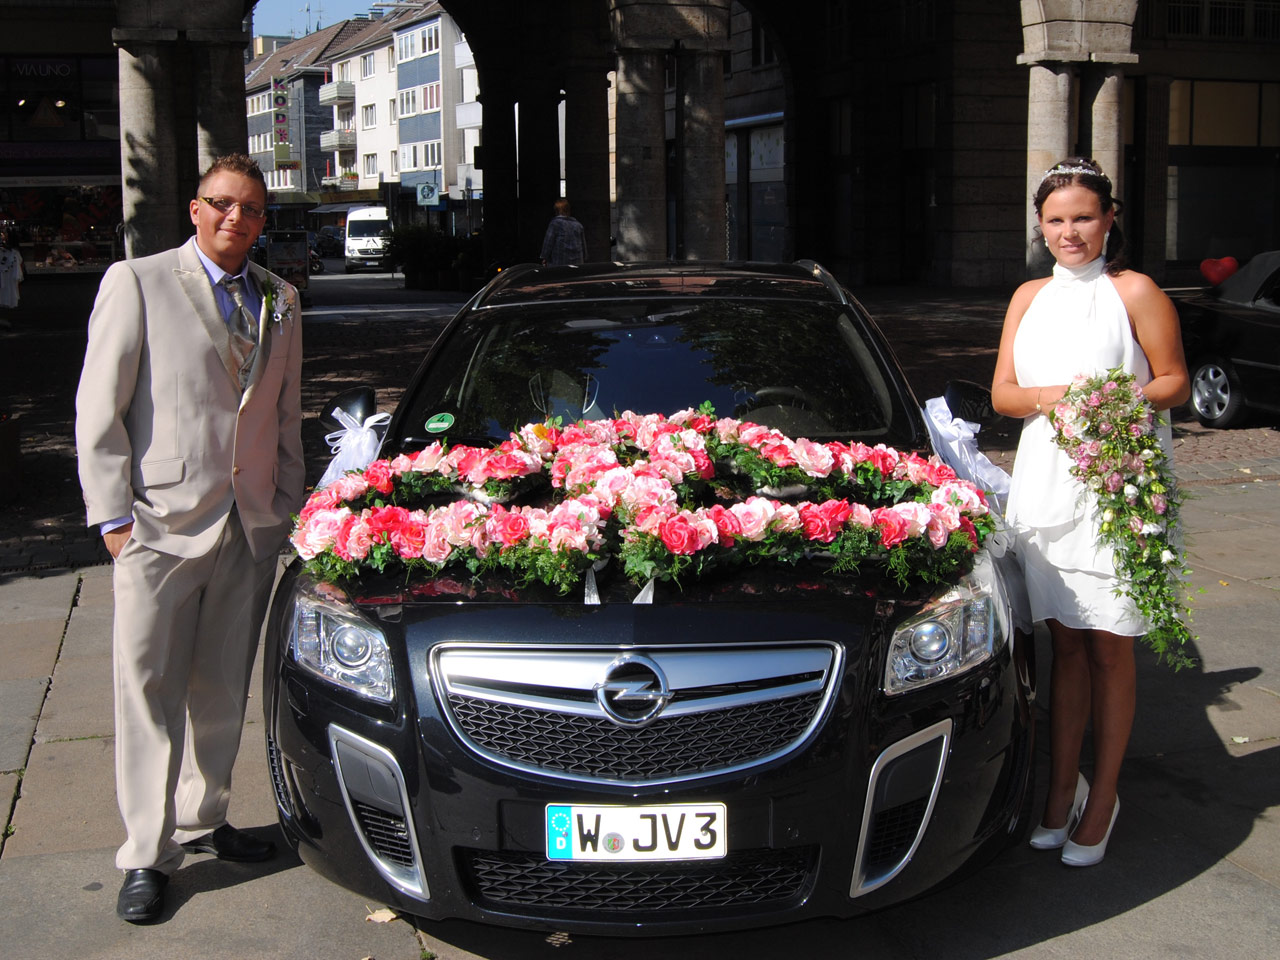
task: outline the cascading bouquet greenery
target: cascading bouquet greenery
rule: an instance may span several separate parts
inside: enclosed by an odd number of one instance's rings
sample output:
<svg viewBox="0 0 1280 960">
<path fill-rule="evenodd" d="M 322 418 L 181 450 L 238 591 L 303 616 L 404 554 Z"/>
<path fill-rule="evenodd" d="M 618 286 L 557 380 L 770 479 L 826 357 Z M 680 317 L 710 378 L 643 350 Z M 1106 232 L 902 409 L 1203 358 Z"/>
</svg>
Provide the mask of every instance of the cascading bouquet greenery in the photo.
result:
<svg viewBox="0 0 1280 960">
<path fill-rule="evenodd" d="M 403 568 L 408 576 L 435 576 L 448 565 L 462 565 L 474 574 L 501 569 L 514 573 L 519 582 L 541 581 L 565 593 L 581 582 L 587 570 L 616 558 L 632 581 L 678 580 L 735 564 L 823 559 L 837 572 L 856 571 L 862 562 L 881 564 L 899 584 L 944 582 L 969 569 L 982 540 L 995 529 L 983 492 L 934 458 L 901 453 L 883 445 L 793 440 L 763 425 L 721 418 L 707 404 L 669 416 L 631 414 L 562 427 L 553 423 L 527 424 L 493 449 L 435 443 L 420 451 L 375 461 L 362 471 L 350 471 L 312 494 L 298 517 L 291 541 L 312 574 L 327 581 L 353 578 L 370 569 L 382 572 Z M 802 491 L 813 499 L 783 500 L 785 489 Z M 461 497 L 443 505 L 429 506 L 450 492 Z"/>
<path fill-rule="evenodd" d="M 1194 662 L 1184 651 L 1185 644 L 1194 638 L 1186 624 L 1191 620 L 1182 578 L 1190 575 L 1176 532 L 1181 501 L 1170 462 L 1155 430 L 1156 413 L 1132 375 L 1118 367 L 1096 376 L 1080 375 L 1073 379 L 1064 398 L 1050 410 L 1057 445 L 1073 459 L 1072 473 L 1096 499 L 1100 541 L 1112 548 L 1119 580 L 1117 592 L 1129 597 L 1151 626 L 1145 637 L 1146 645 L 1177 670 Z"/>
</svg>

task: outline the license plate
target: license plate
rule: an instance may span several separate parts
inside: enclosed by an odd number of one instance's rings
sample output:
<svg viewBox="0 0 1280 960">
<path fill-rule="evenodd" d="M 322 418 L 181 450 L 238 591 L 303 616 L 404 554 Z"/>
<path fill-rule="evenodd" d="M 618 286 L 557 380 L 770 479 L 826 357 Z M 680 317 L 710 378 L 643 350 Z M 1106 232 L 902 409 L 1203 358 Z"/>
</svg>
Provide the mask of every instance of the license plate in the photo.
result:
<svg viewBox="0 0 1280 960">
<path fill-rule="evenodd" d="M 720 803 L 631 806 L 546 805 L 546 856 L 551 860 L 634 861 L 664 861 L 718 858 L 726 855 L 726 806 Z"/>
</svg>

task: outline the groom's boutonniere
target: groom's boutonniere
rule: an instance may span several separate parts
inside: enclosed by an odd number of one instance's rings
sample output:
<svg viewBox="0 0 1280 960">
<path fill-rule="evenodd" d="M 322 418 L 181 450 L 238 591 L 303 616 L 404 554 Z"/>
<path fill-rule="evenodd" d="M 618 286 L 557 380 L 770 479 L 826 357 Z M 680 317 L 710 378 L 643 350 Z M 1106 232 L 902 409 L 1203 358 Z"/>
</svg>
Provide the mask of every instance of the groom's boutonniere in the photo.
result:
<svg viewBox="0 0 1280 960">
<path fill-rule="evenodd" d="M 276 280 L 267 280 L 264 285 L 263 296 L 266 309 L 271 319 L 277 326 L 277 331 L 282 333 L 284 325 L 293 322 L 293 316 L 296 298 L 290 294 L 289 289 Z"/>
</svg>

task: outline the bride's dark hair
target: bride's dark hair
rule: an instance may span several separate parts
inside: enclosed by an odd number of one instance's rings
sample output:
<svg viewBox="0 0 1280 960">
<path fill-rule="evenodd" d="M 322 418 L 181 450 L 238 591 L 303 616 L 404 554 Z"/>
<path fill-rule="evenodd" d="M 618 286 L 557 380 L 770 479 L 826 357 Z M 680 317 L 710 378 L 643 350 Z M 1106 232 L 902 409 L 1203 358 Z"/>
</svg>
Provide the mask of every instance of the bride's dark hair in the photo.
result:
<svg viewBox="0 0 1280 960">
<path fill-rule="evenodd" d="M 1037 217 L 1041 216 L 1043 204 L 1051 193 L 1060 188 L 1076 185 L 1087 188 L 1098 196 L 1103 213 L 1114 210 L 1118 218 L 1123 209 L 1123 204 L 1112 195 L 1112 185 L 1110 179 L 1094 159 L 1070 156 L 1056 164 L 1046 172 L 1033 198 L 1033 204 Z M 1117 223 L 1113 222 L 1104 252 L 1107 273 L 1114 276 L 1127 268 L 1124 237 Z"/>
</svg>

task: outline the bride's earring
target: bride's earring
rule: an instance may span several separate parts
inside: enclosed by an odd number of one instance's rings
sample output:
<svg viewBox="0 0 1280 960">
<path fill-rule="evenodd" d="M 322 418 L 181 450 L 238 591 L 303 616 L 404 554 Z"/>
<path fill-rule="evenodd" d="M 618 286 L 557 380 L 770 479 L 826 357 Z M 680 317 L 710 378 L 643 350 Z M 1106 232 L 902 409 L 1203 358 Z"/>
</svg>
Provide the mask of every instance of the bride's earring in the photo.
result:
<svg viewBox="0 0 1280 960">
<path fill-rule="evenodd" d="M 1102 257 L 1106 258 L 1109 241 L 1110 229 L 1108 229 L 1104 235 L 1104 241 L 1102 247 Z"/>
</svg>

